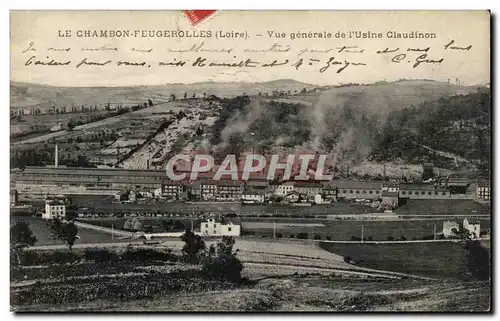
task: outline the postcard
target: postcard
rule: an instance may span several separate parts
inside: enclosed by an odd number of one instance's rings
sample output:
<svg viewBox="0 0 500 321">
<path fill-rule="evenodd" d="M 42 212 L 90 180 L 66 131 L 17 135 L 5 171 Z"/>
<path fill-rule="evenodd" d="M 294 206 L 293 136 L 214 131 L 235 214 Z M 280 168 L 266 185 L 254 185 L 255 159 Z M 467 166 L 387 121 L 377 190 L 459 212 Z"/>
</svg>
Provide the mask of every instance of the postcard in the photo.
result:
<svg viewBox="0 0 500 321">
<path fill-rule="evenodd" d="M 176 11 L 12 11 L 10 15 L 10 307 L 15 312 L 137 312 L 256 312 L 409 312 L 489 312 L 491 308 L 491 165 L 490 11 L 262 11 L 180 10 Z"/>
</svg>

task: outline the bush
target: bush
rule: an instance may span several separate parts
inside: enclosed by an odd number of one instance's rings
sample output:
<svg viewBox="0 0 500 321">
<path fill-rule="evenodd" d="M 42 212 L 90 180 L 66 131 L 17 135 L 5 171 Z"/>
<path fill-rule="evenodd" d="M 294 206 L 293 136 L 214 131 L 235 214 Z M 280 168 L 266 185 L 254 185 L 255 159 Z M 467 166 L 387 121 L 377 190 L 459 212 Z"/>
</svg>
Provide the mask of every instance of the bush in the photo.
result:
<svg viewBox="0 0 500 321">
<path fill-rule="evenodd" d="M 393 241 L 396 239 L 392 236 L 388 236 L 387 240 L 388 238 L 388 241 Z"/>
<path fill-rule="evenodd" d="M 350 264 L 352 260 L 353 259 L 349 256 L 346 256 L 342 259 L 344 259 L 344 262 Z"/>
<path fill-rule="evenodd" d="M 491 264 L 490 257 L 489 253 L 487 249 L 483 247 L 479 241 L 475 241 L 467 240 L 465 247 L 467 251 L 467 260 L 468 258 L 467 266 L 469 271 L 473 277 L 479 280 L 488 280 L 490 277 L 490 268 Z"/>
<path fill-rule="evenodd" d="M 330 236 L 326 236 L 326 240 L 331 241 L 331 237 Z"/>
<path fill-rule="evenodd" d="M 351 236 L 351 241 L 361 241 L 361 238 L 355 236 Z"/>
<path fill-rule="evenodd" d="M 282 233 L 278 233 L 280 232 L 276 233 L 276 238 L 282 238 L 283 234 L 282 236 Z"/>
<path fill-rule="evenodd" d="M 239 259 L 236 258 L 236 253 L 232 251 L 235 241 L 233 237 L 223 236 L 222 240 L 217 243 L 217 246 L 211 246 L 202 261 L 202 272 L 206 278 L 212 280 L 227 281 L 237 283 L 241 282 L 241 273 L 243 266 Z"/>
<path fill-rule="evenodd" d="M 178 257 L 172 253 L 171 249 L 167 249 L 166 251 L 161 251 L 153 249 L 149 249 L 139 248 L 135 249 L 130 247 L 128 247 L 125 252 L 121 254 L 121 259 L 127 261 L 137 261 L 141 262 L 150 261 L 177 261 Z"/>
<path fill-rule="evenodd" d="M 314 234 L 313 239 L 317 240 L 321 240 L 321 235 L 317 234 Z"/>
<path fill-rule="evenodd" d="M 207 259 L 203 261 L 202 271 L 207 278 L 222 281 L 227 281 L 236 283 L 241 281 L 241 273 L 243 266 L 241 262 L 233 255 L 221 254 L 216 257 Z"/>
<path fill-rule="evenodd" d="M 21 263 L 24 265 L 46 265 L 59 264 L 72 263 L 77 262 L 81 260 L 81 256 L 74 253 L 70 251 L 62 250 L 57 250 L 55 251 L 45 251 L 41 252 L 29 251 L 24 251 L 21 255 Z"/>
<path fill-rule="evenodd" d="M 107 262 L 118 261 L 120 258 L 116 252 L 105 249 L 86 249 L 84 253 L 84 258 L 87 260 L 98 262 Z"/>
<path fill-rule="evenodd" d="M 407 240 L 405 236 L 403 236 L 399 239 L 402 241 L 406 241 Z"/>
<path fill-rule="evenodd" d="M 290 234 L 289 237 L 290 239 L 295 238 L 295 235 L 294 234 Z"/>
<path fill-rule="evenodd" d="M 306 239 L 308 238 L 308 234 L 306 233 L 298 233 L 297 235 L 297 239 Z"/>
<path fill-rule="evenodd" d="M 373 241 L 373 237 L 370 236 L 370 238 L 369 236 L 367 240 L 369 241 Z"/>
</svg>

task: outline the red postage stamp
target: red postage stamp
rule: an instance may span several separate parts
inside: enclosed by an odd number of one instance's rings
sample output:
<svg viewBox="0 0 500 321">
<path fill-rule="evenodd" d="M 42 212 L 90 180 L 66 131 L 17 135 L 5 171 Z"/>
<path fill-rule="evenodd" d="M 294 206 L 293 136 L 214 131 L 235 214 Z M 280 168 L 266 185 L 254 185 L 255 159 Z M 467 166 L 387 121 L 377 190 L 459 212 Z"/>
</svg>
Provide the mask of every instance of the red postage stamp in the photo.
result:
<svg viewBox="0 0 500 321">
<path fill-rule="evenodd" d="M 195 25 L 199 23 L 215 13 L 217 11 L 215 10 L 185 10 L 184 12 L 192 24 Z"/>
</svg>

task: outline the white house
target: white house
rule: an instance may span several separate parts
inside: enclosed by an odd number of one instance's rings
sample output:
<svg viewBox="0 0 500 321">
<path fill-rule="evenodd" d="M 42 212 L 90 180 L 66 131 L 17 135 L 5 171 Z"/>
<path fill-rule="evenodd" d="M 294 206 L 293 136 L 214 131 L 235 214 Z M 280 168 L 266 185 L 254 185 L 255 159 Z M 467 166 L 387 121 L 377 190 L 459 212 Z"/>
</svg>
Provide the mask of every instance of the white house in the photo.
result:
<svg viewBox="0 0 500 321">
<path fill-rule="evenodd" d="M 240 236 L 241 232 L 241 226 L 234 224 L 230 221 L 226 223 L 220 222 L 213 218 L 210 218 L 206 221 L 202 221 L 200 230 L 202 236 Z"/>
<path fill-rule="evenodd" d="M 490 200 L 491 196 L 491 191 L 489 186 L 485 185 L 478 185 L 477 188 L 476 193 L 476 197 L 480 199 L 489 200 Z"/>
<path fill-rule="evenodd" d="M 294 190 L 294 183 L 292 182 L 286 182 L 282 184 L 277 186 L 275 192 L 273 193 L 280 196 L 284 196 L 286 195 Z"/>
<path fill-rule="evenodd" d="M 242 203 L 247 204 L 259 204 L 264 203 L 265 198 L 264 193 L 260 192 L 247 192 L 243 194 L 242 193 L 241 199 Z"/>
<path fill-rule="evenodd" d="M 465 218 L 463 222 L 463 227 L 464 229 L 469 231 L 471 235 L 472 238 L 475 239 L 480 237 L 480 224 L 479 220 L 475 219 L 471 219 Z"/>
<path fill-rule="evenodd" d="M 45 209 L 45 213 L 42 214 L 42 218 L 46 219 L 59 218 L 64 218 L 66 214 L 66 208 L 65 201 L 61 199 L 48 199 L 47 201 L 46 199 Z"/>
<path fill-rule="evenodd" d="M 442 233 L 445 238 L 456 236 L 458 235 L 453 232 L 454 228 L 457 232 L 460 230 L 459 224 L 457 222 L 451 221 L 447 221 L 443 222 L 443 229 Z"/>
</svg>

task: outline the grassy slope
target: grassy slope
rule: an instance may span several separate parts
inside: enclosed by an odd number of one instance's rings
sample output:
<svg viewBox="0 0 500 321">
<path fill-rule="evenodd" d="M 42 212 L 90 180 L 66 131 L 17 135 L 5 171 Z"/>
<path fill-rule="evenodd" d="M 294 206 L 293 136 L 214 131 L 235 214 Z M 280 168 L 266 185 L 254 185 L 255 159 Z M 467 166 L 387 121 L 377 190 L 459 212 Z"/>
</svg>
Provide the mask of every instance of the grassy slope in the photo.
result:
<svg viewBox="0 0 500 321">
<path fill-rule="evenodd" d="M 391 271 L 403 272 L 411 274 L 434 277 L 442 277 L 468 280 L 470 277 L 467 272 L 467 262 L 466 251 L 461 243 L 443 242 L 435 243 L 373 244 L 355 244 L 321 243 L 321 247 L 333 253 L 344 256 L 349 256 L 355 261 L 360 262 L 359 265 L 366 267 Z"/>
<path fill-rule="evenodd" d="M 471 200 L 408 200 L 407 203 L 397 208 L 395 211 L 398 214 L 426 215 L 429 214 L 454 214 L 467 215 L 474 211 L 478 214 L 491 214 L 491 207 L 487 204 L 480 204 Z"/>
</svg>

